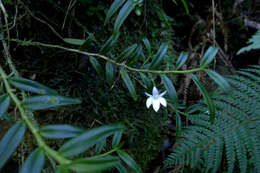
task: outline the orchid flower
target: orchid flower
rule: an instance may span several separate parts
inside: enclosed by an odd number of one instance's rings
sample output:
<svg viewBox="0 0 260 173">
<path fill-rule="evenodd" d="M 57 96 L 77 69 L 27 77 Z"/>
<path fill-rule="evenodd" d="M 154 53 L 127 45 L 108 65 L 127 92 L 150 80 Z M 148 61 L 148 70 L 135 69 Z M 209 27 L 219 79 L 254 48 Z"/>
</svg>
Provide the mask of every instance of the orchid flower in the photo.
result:
<svg viewBox="0 0 260 173">
<path fill-rule="evenodd" d="M 166 91 L 165 91 L 160 94 L 159 93 L 156 87 L 153 87 L 152 95 L 149 94 L 145 92 L 145 94 L 149 97 L 146 102 L 147 109 L 148 108 L 152 105 L 153 105 L 153 109 L 157 112 L 159 110 L 160 106 L 161 103 L 165 108 L 167 105 L 166 99 L 161 96 L 165 95 Z"/>
</svg>

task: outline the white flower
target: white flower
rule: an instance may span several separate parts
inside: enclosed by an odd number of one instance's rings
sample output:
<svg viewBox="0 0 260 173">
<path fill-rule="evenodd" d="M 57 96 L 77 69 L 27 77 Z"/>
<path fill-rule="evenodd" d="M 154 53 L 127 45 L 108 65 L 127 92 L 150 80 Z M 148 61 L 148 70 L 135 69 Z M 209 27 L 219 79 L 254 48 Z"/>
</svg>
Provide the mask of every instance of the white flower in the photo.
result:
<svg viewBox="0 0 260 173">
<path fill-rule="evenodd" d="M 146 104 L 147 108 L 148 108 L 152 105 L 153 105 L 153 109 L 157 112 L 159 109 L 160 108 L 160 104 L 162 104 L 165 108 L 167 105 L 166 99 L 162 97 L 166 92 L 165 90 L 163 93 L 159 94 L 159 93 L 156 87 L 153 87 L 153 90 L 152 95 L 151 95 L 147 93 L 145 93 L 149 98 L 147 99 Z"/>
</svg>

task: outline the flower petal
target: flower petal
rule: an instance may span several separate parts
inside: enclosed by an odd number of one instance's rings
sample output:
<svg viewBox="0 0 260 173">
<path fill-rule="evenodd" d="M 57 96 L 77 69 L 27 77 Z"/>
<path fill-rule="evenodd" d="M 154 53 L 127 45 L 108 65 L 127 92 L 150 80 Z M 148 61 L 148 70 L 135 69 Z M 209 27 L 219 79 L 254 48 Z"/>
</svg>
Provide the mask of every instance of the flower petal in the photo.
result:
<svg viewBox="0 0 260 173">
<path fill-rule="evenodd" d="M 159 100 L 161 104 L 165 107 L 167 106 L 167 103 L 165 98 L 161 97 L 160 96 Z"/>
<path fill-rule="evenodd" d="M 157 112 L 158 111 L 160 107 L 160 103 L 159 99 L 154 99 L 152 105 L 153 103 L 153 109 Z"/>
<path fill-rule="evenodd" d="M 149 97 L 151 97 L 153 96 L 145 92 L 145 95 Z"/>
<path fill-rule="evenodd" d="M 147 109 L 148 108 L 151 106 L 151 105 L 153 101 L 153 98 L 151 97 L 149 97 L 146 102 Z"/>
<path fill-rule="evenodd" d="M 153 90 L 153 97 L 155 97 L 159 95 L 159 93 L 156 87 L 154 85 Z"/>
<path fill-rule="evenodd" d="M 166 94 L 167 91 L 165 91 L 163 92 L 159 95 L 161 97 Z"/>
</svg>

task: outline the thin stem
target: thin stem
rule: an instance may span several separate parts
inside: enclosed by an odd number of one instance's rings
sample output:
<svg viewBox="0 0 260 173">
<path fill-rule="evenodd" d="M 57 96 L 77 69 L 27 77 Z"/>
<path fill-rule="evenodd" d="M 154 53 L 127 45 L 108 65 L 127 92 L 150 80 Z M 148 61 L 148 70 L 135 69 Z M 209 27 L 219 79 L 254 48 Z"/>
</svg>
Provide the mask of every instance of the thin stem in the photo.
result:
<svg viewBox="0 0 260 173">
<path fill-rule="evenodd" d="M 38 131 L 38 129 L 30 120 L 26 114 L 26 113 L 23 107 L 22 106 L 21 102 L 12 91 L 12 90 L 7 80 L 8 77 L 4 71 L 0 65 L 0 74 L 5 86 L 7 92 L 12 99 L 16 105 L 20 113 L 22 118 L 27 125 L 34 136 L 40 148 L 43 148 L 46 152 L 48 154 L 52 157 L 60 164 L 68 164 L 72 162 L 62 156 L 56 151 L 51 148 L 47 145 L 46 144 L 43 139 L 40 135 Z"/>
<path fill-rule="evenodd" d="M 174 109 L 174 105 L 173 107 L 170 103 L 169 106 L 173 111 L 183 115 L 187 117 L 190 115 L 186 113 L 179 110 L 175 108 Z"/>
<path fill-rule="evenodd" d="M 131 67 L 123 63 L 119 63 L 112 59 L 103 55 L 98 54 L 94 53 L 90 53 L 88 52 L 82 51 L 75 49 L 64 47 L 62 46 L 49 44 L 38 42 L 25 41 L 16 39 L 12 39 L 9 41 L 13 41 L 19 43 L 23 46 L 32 46 L 30 45 L 37 46 L 41 46 L 45 47 L 54 48 L 65 50 L 71 52 L 82 54 L 88 56 L 97 57 L 103 59 L 112 63 L 118 66 L 124 67 L 125 68 L 131 71 L 138 72 L 150 73 L 157 74 L 187 74 L 195 72 L 201 71 L 204 69 L 202 68 L 195 68 L 193 69 L 180 71 L 176 70 L 168 70 L 170 71 L 158 70 L 140 69 Z"/>
<path fill-rule="evenodd" d="M 8 15 L 2 2 L 2 0 L 0 0 L 0 7 L 4 15 L 4 18 L 6 26 L 6 30 L 8 39 L 8 42 L 7 47 L 9 51 L 9 42 L 10 36 L 8 24 L 8 18 L 7 20 Z"/>
<path fill-rule="evenodd" d="M 117 147 L 116 147 L 113 149 L 105 153 L 98 155 L 94 156 L 97 157 L 103 157 L 108 155 L 118 150 L 119 150 L 122 145 L 121 145 Z"/>
</svg>

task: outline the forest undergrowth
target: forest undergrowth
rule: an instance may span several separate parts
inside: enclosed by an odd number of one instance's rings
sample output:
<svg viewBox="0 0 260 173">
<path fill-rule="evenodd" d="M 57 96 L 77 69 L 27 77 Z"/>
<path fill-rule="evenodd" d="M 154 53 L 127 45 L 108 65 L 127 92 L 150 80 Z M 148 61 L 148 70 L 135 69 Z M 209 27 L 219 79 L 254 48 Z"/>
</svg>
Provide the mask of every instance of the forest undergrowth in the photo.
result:
<svg viewBox="0 0 260 173">
<path fill-rule="evenodd" d="M 260 30 L 260 2 L 256 0 L 222 0 L 200 1 L 190 0 L 114 0 L 104 1 L 82 0 L 41 0 L 37 1 L 25 0 L 0 0 L 0 39 L 1 43 L 0 78 L 0 172 L 7 173 L 17 172 L 28 173 L 111 172 L 125 173 L 130 172 L 164 173 L 185 172 L 252 172 L 256 173 L 260 171 L 260 76 Z"/>
</svg>

